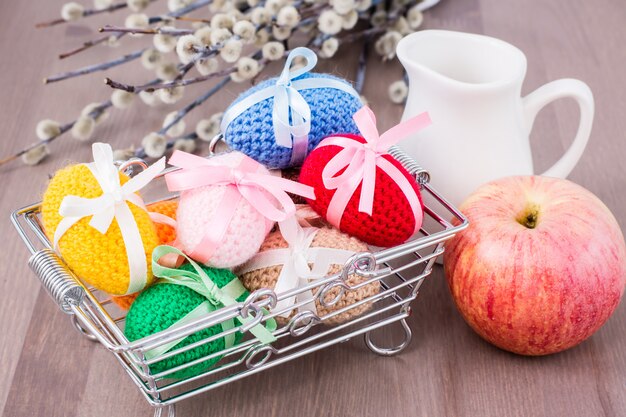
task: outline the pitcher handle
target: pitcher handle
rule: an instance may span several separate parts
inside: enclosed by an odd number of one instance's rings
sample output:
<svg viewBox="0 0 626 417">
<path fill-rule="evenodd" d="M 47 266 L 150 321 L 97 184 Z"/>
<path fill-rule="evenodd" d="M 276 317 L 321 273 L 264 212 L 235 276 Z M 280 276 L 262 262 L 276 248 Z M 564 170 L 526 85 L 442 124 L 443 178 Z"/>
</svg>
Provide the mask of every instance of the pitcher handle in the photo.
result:
<svg viewBox="0 0 626 417">
<path fill-rule="evenodd" d="M 550 168 L 540 175 L 562 178 L 566 178 L 576 165 L 583 153 L 589 138 L 592 126 L 594 114 L 594 101 L 592 93 L 588 85 L 578 79 L 560 79 L 544 85 L 522 99 L 525 110 L 529 133 L 532 128 L 536 116 L 541 109 L 554 100 L 570 97 L 575 99 L 580 109 L 580 118 L 578 130 L 574 140 L 563 156 Z"/>
</svg>

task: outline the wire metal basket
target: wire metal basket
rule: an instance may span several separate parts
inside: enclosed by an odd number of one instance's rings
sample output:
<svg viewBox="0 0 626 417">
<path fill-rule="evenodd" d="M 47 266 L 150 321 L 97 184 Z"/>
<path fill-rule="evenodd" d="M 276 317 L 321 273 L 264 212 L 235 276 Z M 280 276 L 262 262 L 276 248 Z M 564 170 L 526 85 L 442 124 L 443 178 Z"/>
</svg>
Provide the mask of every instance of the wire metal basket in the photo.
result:
<svg viewBox="0 0 626 417">
<path fill-rule="evenodd" d="M 465 217 L 430 186 L 428 173 L 395 146 L 390 152 L 419 181 L 425 205 L 425 222 L 417 236 L 402 245 L 356 255 L 347 262 L 341 272 L 315 281 L 291 291 L 278 294 L 268 288 L 252 292 L 244 302 L 223 308 L 185 324 L 130 342 L 123 334 L 125 313 L 112 302 L 109 295 L 89 286 L 74 275 L 52 248 L 40 222 L 40 204 L 35 204 L 15 211 L 10 218 L 31 254 L 28 264 L 59 308 L 69 315 L 75 326 L 85 337 L 98 342 L 111 352 L 149 403 L 155 408 L 154 416 L 175 416 L 175 403 L 332 345 L 363 335 L 368 348 L 379 355 L 390 356 L 400 352 L 410 343 L 412 334 L 406 320 L 410 313 L 410 303 L 415 299 L 424 280 L 430 273 L 437 257 L 443 253 L 445 241 L 467 226 Z M 300 311 L 273 332 L 277 341 L 264 345 L 249 332 L 251 328 L 285 312 L 273 309 L 278 301 L 299 294 L 309 294 L 324 306 L 336 304 L 343 292 L 379 282 L 380 292 L 354 303 L 321 316 L 311 311 Z M 150 371 L 151 364 L 235 333 L 240 331 L 244 337 L 240 343 L 168 370 L 157 373 Z M 182 347 L 176 347 L 155 358 L 147 359 L 146 352 L 236 317 L 249 318 L 244 325 L 239 325 Z M 396 346 L 382 347 L 374 343 L 370 332 L 397 322 L 404 329 L 404 340 Z M 181 379 L 172 378 L 172 374 L 221 356 L 216 365 L 192 376 Z M 333 317 L 367 305 L 371 306 L 366 312 L 340 324 L 329 325 Z M 358 274 L 363 280 L 355 287 L 350 287 L 345 279 L 351 274 Z M 330 290 L 339 295 L 329 300 Z M 272 314 L 262 314 L 267 307 Z M 297 309 L 297 304 L 287 309 Z"/>
</svg>

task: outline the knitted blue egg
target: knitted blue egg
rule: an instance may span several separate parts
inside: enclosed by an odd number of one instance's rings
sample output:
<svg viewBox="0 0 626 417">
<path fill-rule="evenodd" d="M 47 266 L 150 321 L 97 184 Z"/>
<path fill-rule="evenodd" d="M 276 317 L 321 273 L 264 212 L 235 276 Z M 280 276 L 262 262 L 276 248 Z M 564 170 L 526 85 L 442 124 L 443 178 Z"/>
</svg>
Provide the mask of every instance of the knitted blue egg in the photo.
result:
<svg viewBox="0 0 626 417">
<path fill-rule="evenodd" d="M 310 127 L 306 149 L 306 153 L 294 158 L 292 152 L 295 148 L 282 146 L 276 141 L 273 115 L 274 97 L 270 97 L 252 105 L 223 127 L 224 139 L 231 149 L 239 151 L 245 154 L 271 169 L 281 169 L 301 165 L 305 156 L 310 152 L 326 137 L 332 134 L 344 133 L 359 134 L 352 117 L 362 106 L 360 98 L 347 81 L 327 74 L 305 73 L 291 80 L 296 88 L 298 80 L 313 79 L 328 80 L 332 83 L 340 83 L 346 87 L 342 89 L 329 87 L 297 89 L 310 108 Z M 273 78 L 263 82 L 241 94 L 226 111 L 226 116 L 231 109 L 244 99 L 264 89 L 271 89 L 276 85 L 278 78 Z M 294 119 L 290 115 L 289 122 Z"/>
</svg>

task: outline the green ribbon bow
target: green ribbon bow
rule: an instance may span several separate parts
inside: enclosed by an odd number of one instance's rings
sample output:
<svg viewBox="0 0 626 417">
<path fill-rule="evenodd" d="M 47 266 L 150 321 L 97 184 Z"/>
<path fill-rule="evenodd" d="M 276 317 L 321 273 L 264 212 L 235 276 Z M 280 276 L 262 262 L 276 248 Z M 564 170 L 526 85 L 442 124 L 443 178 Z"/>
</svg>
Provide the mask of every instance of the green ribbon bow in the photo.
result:
<svg viewBox="0 0 626 417">
<path fill-rule="evenodd" d="M 169 283 L 184 286 L 203 296 L 207 299 L 172 325 L 170 329 L 184 325 L 221 308 L 239 303 L 235 300 L 246 291 L 240 280 L 236 277 L 220 289 L 199 265 L 175 247 L 162 245 L 155 248 L 152 254 L 152 270 L 154 275 Z M 259 324 L 251 328 L 250 332 L 264 344 L 269 344 L 276 340 L 272 333 L 277 327 L 276 322 L 273 318 L 266 321 L 266 326 Z M 194 271 L 190 271 L 166 267 L 159 264 L 158 260 L 165 255 L 172 253 L 182 256 L 193 266 Z M 184 337 L 145 352 L 146 358 L 150 359 L 161 355 L 176 346 Z M 235 333 L 224 336 L 225 348 L 229 348 L 235 345 Z M 234 319 L 229 319 L 221 323 L 222 328 L 225 332 L 235 327 Z M 242 324 L 249 323 L 253 318 L 235 317 Z"/>
</svg>

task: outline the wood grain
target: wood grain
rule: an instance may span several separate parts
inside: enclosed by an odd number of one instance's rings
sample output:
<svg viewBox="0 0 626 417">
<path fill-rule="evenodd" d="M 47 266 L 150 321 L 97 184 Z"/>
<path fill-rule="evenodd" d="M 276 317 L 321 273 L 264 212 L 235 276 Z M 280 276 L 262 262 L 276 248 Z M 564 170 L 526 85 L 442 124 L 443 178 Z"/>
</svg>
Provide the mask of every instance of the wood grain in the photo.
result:
<svg viewBox="0 0 626 417">
<path fill-rule="evenodd" d="M 415 336 L 410 348 L 395 358 L 374 357 L 359 339 L 322 351 L 182 403 L 177 409 L 181 416 L 294 416 L 430 416 L 470 417 L 547 416 L 615 417 L 626 415 L 626 308 L 624 304 L 594 337 L 568 352 L 541 358 L 525 358 L 506 353 L 486 344 L 468 328 L 455 310 L 444 284 L 442 270 L 438 268 L 425 284 L 409 321 Z M 526 1 L 468 0 L 442 0 L 442 4 L 427 14 L 426 26 L 488 34 L 512 42 L 527 53 L 529 68 L 524 90 L 526 94 L 549 80 L 565 77 L 581 78 L 591 86 L 596 98 L 596 116 L 591 141 L 571 179 L 596 193 L 615 214 L 623 229 L 626 225 L 626 143 L 623 138 L 626 127 L 626 91 L 623 74 L 626 63 L 626 10 L 620 0 L 593 2 L 580 0 Z M 73 330 L 67 317 L 56 309 L 26 266 L 27 254 L 7 220 L 0 223 L 0 263 L 4 270 L 0 282 L 0 412 L 4 416 L 148 416 L 151 412 L 125 374 L 105 350 L 84 340 Z M 78 57 L 58 62 L 56 54 L 96 35 L 91 27 L 104 23 L 121 23 L 122 15 L 101 16 L 89 22 L 35 31 L 32 24 L 57 15 L 62 2 L 0 2 L 0 69 L 2 156 L 34 141 L 34 126 L 39 119 L 46 117 L 69 122 L 86 103 L 106 99 L 111 92 L 101 84 L 101 74 L 43 87 L 39 81 L 46 75 L 114 57 L 140 47 L 142 40 L 135 38 L 119 49 L 96 48 Z M 48 175 L 71 160 L 88 160 L 90 148 L 67 137 L 54 144 L 52 157 L 34 169 L 16 164 L 0 168 L 3 189 L 0 210 L 4 220 L 14 208 L 38 200 Z M 557 102 L 539 115 L 531 138 L 538 172 L 550 166 L 570 143 L 576 129 L 577 111 L 572 102 Z M 148 112 L 139 104 L 129 111 L 113 113 L 110 122 L 97 131 L 97 138 L 119 145 L 134 142 L 158 126 L 170 107 Z M 385 96 L 388 84 L 403 74 L 397 61 L 381 64 L 372 57 L 365 93 L 385 128 L 398 122 L 402 107 L 390 105 Z M 229 86 L 189 120 L 218 111 L 244 87 Z M 320 68 L 353 78 L 355 68 L 354 60 L 325 62 Z M 112 72 L 128 83 L 142 80 L 138 62 Z M 341 54 L 357 55 L 358 48 L 346 48 Z M 392 331 L 386 330 L 379 337 L 388 337 Z"/>
</svg>

